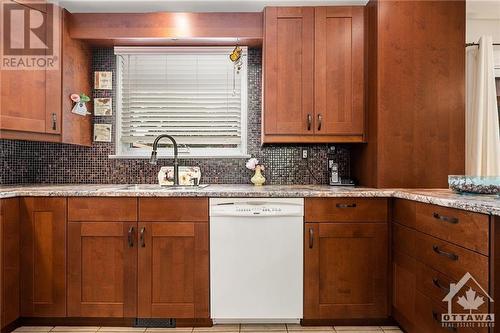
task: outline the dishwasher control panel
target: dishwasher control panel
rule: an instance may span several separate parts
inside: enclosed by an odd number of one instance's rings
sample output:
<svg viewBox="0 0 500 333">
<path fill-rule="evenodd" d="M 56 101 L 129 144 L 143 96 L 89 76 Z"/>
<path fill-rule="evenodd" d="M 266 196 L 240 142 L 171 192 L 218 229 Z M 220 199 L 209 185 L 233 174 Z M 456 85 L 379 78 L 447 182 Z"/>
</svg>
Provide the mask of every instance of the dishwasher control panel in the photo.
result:
<svg viewBox="0 0 500 333">
<path fill-rule="evenodd" d="M 303 216 L 304 207 L 303 198 L 292 198 L 278 199 L 274 198 L 268 199 L 229 199 L 215 198 L 210 200 L 210 216 Z"/>
<path fill-rule="evenodd" d="M 245 207 L 236 207 L 236 212 L 243 213 L 251 213 L 255 215 L 264 214 L 269 214 L 282 212 L 282 208 L 280 207 L 269 207 L 265 206 L 263 207 L 251 207 L 253 208 Z"/>
</svg>

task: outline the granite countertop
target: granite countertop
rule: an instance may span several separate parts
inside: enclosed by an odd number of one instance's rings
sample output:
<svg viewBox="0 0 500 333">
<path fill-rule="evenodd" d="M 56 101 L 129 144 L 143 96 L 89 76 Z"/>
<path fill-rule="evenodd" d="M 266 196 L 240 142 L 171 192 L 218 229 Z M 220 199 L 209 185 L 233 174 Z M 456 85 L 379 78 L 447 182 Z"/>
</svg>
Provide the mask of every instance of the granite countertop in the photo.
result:
<svg viewBox="0 0 500 333">
<path fill-rule="evenodd" d="M 334 187 L 323 185 L 267 185 L 260 187 L 243 184 L 213 185 L 202 188 L 166 189 L 153 184 L 131 185 L 121 184 L 111 185 L 85 184 L 45 185 L 31 185 L 0 186 L 0 198 L 7 198 L 19 196 L 78 196 L 151 197 L 188 196 L 207 197 L 394 197 L 466 210 L 475 212 L 500 216 L 500 197 L 493 195 L 468 195 L 458 194 L 446 189 L 379 189 L 359 187 Z"/>
</svg>

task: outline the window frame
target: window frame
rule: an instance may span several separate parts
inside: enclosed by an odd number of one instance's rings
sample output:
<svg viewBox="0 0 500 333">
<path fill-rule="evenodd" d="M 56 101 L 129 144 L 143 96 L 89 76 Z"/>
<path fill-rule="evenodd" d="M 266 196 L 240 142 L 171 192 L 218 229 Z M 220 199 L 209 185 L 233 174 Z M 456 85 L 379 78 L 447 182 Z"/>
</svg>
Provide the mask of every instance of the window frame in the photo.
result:
<svg viewBox="0 0 500 333">
<path fill-rule="evenodd" d="M 121 92 L 123 71 L 122 64 L 119 58 L 125 54 L 149 54 L 171 52 L 200 52 L 214 50 L 227 51 L 228 57 L 234 47 L 170 47 L 115 47 L 116 67 L 116 81 L 115 85 L 116 111 L 115 133 L 114 137 L 115 141 L 115 155 L 110 155 L 109 158 L 126 159 L 145 159 L 150 157 L 151 149 L 131 148 L 125 143 L 121 142 L 122 90 Z M 248 52 L 247 47 L 240 47 L 243 49 L 242 56 L 242 67 L 240 71 L 241 79 L 241 144 L 234 148 L 218 148 L 188 147 L 180 143 L 178 148 L 179 158 L 247 158 L 251 156 L 248 153 Z M 158 158 L 172 158 L 173 154 L 173 147 L 158 149 Z M 167 139 L 164 143 L 168 143 Z"/>
</svg>

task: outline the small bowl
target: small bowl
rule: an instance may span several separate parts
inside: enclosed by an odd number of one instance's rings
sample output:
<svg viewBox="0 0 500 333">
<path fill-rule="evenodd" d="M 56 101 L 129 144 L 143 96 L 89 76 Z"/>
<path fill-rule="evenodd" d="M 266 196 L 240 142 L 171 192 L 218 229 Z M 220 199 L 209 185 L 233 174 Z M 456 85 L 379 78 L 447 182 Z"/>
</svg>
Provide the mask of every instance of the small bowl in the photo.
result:
<svg viewBox="0 0 500 333">
<path fill-rule="evenodd" d="M 500 195 L 500 176 L 476 176 L 454 175 L 449 175 L 448 180 L 449 188 L 455 192 L 464 193 L 489 194 L 495 194 Z"/>
</svg>

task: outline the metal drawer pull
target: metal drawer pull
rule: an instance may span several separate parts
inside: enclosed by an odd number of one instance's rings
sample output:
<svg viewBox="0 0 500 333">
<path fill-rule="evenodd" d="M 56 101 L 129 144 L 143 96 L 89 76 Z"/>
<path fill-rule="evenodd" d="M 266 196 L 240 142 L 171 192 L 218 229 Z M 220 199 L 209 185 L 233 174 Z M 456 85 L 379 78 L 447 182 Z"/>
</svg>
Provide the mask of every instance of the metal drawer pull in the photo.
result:
<svg viewBox="0 0 500 333">
<path fill-rule="evenodd" d="M 433 215 L 433 217 L 440 220 L 444 222 L 447 222 L 453 224 L 457 224 L 459 221 L 459 219 L 455 217 L 452 217 L 441 215 L 438 213 L 434 212 Z"/>
<path fill-rule="evenodd" d="M 320 131 L 322 126 L 322 115 L 320 114 L 318 114 L 318 131 Z"/>
<path fill-rule="evenodd" d="M 128 231 L 128 245 L 131 249 L 134 245 L 133 238 L 134 227 L 132 226 L 131 226 Z"/>
<path fill-rule="evenodd" d="M 446 257 L 450 259 L 455 261 L 458 260 L 458 255 L 457 255 L 453 253 L 442 251 L 437 245 L 433 245 L 433 250 L 438 254 Z"/>
<path fill-rule="evenodd" d="M 146 229 L 144 228 L 146 227 L 142 227 L 140 231 L 140 245 L 141 247 L 145 247 L 145 243 L 144 234 Z"/>
<path fill-rule="evenodd" d="M 355 208 L 357 206 L 354 202 L 353 204 L 336 204 L 336 207 L 339 208 Z"/>
<path fill-rule="evenodd" d="M 57 128 L 57 117 L 55 113 L 52 113 L 51 116 L 52 130 L 54 130 L 54 132 Z"/>
<path fill-rule="evenodd" d="M 447 293 L 451 292 L 450 291 L 450 289 L 446 287 L 441 285 L 440 281 L 436 278 L 432 278 L 432 281 L 435 286 L 440 289 Z"/>
<path fill-rule="evenodd" d="M 308 114 L 307 117 L 307 130 L 310 131 L 312 126 L 312 118 L 311 114 Z"/>
<path fill-rule="evenodd" d="M 309 248 L 311 249 L 313 248 L 314 236 L 314 232 L 313 228 L 309 228 Z"/>
</svg>

